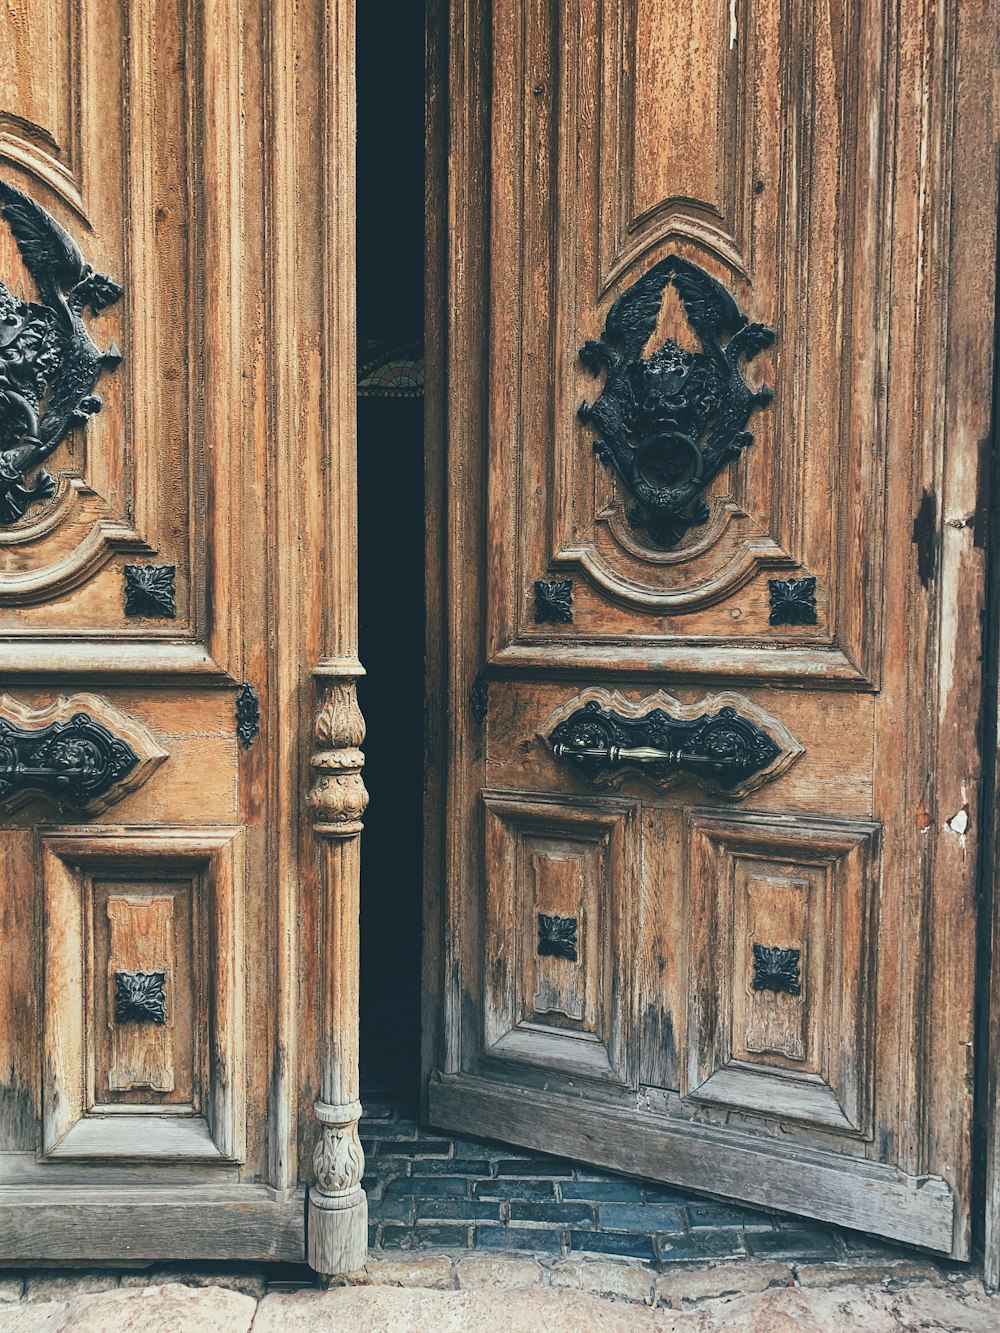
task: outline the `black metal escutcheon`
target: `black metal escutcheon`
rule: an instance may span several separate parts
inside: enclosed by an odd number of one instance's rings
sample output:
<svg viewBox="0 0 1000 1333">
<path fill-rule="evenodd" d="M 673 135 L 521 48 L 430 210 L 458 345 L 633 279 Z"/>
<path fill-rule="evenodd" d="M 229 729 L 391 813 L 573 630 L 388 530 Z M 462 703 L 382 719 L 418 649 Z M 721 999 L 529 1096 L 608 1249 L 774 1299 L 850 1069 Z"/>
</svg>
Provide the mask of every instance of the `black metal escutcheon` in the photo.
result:
<svg viewBox="0 0 1000 1333">
<path fill-rule="evenodd" d="M 580 767 L 592 779 L 611 769 L 633 766 L 657 781 L 682 769 L 725 788 L 735 787 L 773 763 L 781 751 L 773 739 L 729 705 L 689 720 L 674 719 L 659 707 L 640 717 L 626 717 L 592 700 L 557 725 L 547 738 L 556 756 Z"/>
<path fill-rule="evenodd" d="M 23 728 L 4 718 L 0 718 L 0 801 L 22 791 L 34 791 L 64 803 L 84 808 L 128 775 L 140 761 L 128 744 L 87 713 L 79 712 L 69 718 L 40 729 Z"/>
</svg>

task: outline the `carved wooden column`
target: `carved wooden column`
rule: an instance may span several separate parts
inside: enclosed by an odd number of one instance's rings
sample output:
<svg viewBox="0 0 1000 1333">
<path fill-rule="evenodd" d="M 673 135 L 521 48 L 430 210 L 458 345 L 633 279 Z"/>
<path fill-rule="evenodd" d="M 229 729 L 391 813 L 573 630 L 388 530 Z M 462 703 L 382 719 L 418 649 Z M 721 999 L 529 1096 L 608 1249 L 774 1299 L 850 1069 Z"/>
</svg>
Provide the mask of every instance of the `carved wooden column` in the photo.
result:
<svg viewBox="0 0 1000 1333">
<path fill-rule="evenodd" d="M 357 1131 L 362 1110 L 359 1098 L 358 1008 L 359 998 L 359 859 L 362 818 L 368 798 L 361 774 L 365 725 L 358 706 L 354 679 L 344 679 L 327 685 L 316 723 L 315 778 L 309 796 L 320 855 L 321 1041 L 321 1099 L 315 1103 L 315 1115 L 322 1128 L 314 1154 L 314 1182 L 309 1190 L 308 1261 L 315 1270 L 328 1274 L 350 1272 L 364 1265 L 367 1249 L 367 1199 L 361 1187 L 365 1159 Z"/>
<path fill-rule="evenodd" d="M 287 428 L 288 473 L 280 487 L 295 534 L 285 547 L 299 556 L 291 568 L 286 603 L 298 611 L 302 649 L 296 664 L 310 662 L 318 696 L 308 802 L 316 838 L 302 882 L 318 896 L 302 899 L 302 933 L 313 952 L 303 966 L 318 982 L 304 994 L 317 994 L 316 1023 L 304 1024 L 305 1087 L 319 1090 L 314 1105 L 316 1137 L 311 1164 L 300 1163 L 300 1177 L 308 1179 L 307 1260 L 321 1274 L 338 1275 L 362 1268 L 367 1256 L 367 1202 L 361 1184 L 365 1164 L 359 1138 L 359 842 L 367 796 L 362 779 L 364 725 L 356 699 L 356 678 L 364 673 L 358 659 L 356 423 L 355 158 L 355 0 L 273 0 L 282 12 L 274 22 L 275 78 L 294 90 L 295 119 L 283 115 L 273 127 L 280 149 L 272 227 L 280 234 L 283 218 L 295 223 L 280 249 L 280 278 L 289 295 L 278 340 L 278 360 L 289 368 L 286 399 L 277 404 L 279 421 Z M 302 701 L 309 687 L 296 686 L 287 697 Z M 304 732 L 314 719 L 303 709 Z"/>
</svg>

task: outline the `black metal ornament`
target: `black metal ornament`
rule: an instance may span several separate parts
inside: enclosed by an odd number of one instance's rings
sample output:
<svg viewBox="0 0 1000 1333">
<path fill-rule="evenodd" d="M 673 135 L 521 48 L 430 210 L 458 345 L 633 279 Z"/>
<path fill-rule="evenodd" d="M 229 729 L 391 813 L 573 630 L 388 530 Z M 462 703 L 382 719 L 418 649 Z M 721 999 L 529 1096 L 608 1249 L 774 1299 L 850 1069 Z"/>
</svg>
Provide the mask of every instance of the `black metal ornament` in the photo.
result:
<svg viewBox="0 0 1000 1333">
<path fill-rule="evenodd" d="M 473 717 L 476 723 L 482 726 L 486 719 L 488 713 L 489 695 L 489 683 L 484 673 L 480 672 L 474 681 L 470 691 L 470 705 Z"/>
<path fill-rule="evenodd" d="M 237 693 L 235 707 L 237 736 L 243 747 L 249 750 L 260 730 L 260 704 L 259 697 L 250 682 L 244 682 Z"/>
<path fill-rule="evenodd" d="M 556 757 L 579 766 L 592 780 L 611 770 L 632 767 L 658 781 L 682 769 L 724 788 L 733 788 L 774 762 L 781 750 L 774 740 L 730 705 L 690 720 L 674 719 L 659 707 L 640 717 L 626 717 L 592 700 L 558 724 L 547 738 Z"/>
<path fill-rule="evenodd" d="M 121 353 L 115 342 L 103 353 L 90 336 L 83 318 L 85 309 L 97 313 L 120 299 L 124 289 L 108 276 L 94 272 L 69 234 L 46 210 L 21 191 L 0 180 L 0 210 L 9 225 L 25 265 L 38 290 L 41 304 L 20 299 L 0 281 L 0 524 L 11 524 L 22 518 L 34 502 L 53 496 L 57 482 L 43 467 L 30 482 L 28 477 L 51 455 L 70 430 L 85 423 L 103 404 L 93 390 L 101 374 L 120 365 Z"/>
<path fill-rule="evenodd" d="M 117 1023 L 128 1022 L 152 1023 L 158 1025 L 165 1025 L 167 1019 L 166 1008 L 166 976 L 164 971 L 136 972 L 119 971 L 114 974 L 115 984 L 115 1019 Z"/>
<path fill-rule="evenodd" d="M 539 913 L 537 918 L 538 930 L 537 952 L 539 956 L 551 956 L 574 962 L 578 961 L 578 922 L 576 918 L 544 913 Z"/>
<path fill-rule="evenodd" d="M 786 624 L 817 624 L 816 587 L 816 577 L 810 576 L 792 579 L 768 581 L 770 604 L 769 623 L 773 625 Z"/>
<path fill-rule="evenodd" d="M 768 990 L 787 993 L 796 996 L 800 994 L 800 964 L 801 950 L 753 943 L 753 963 L 754 973 L 752 985 L 754 991 Z"/>
<path fill-rule="evenodd" d="M 578 417 L 601 433 L 593 448 L 602 462 L 611 467 L 635 499 L 627 517 L 634 528 L 645 529 L 654 545 L 673 548 L 691 527 L 707 522 L 710 509 L 700 496 L 720 470 L 754 441 L 746 425 L 754 408 L 766 406 L 774 397 L 766 384 L 754 392 L 745 381 L 739 365 L 773 343 L 774 331 L 760 323 L 749 323 L 728 291 L 700 267 L 677 255 L 667 255 L 615 299 L 599 341 L 587 340 L 578 355 L 592 373 L 607 372 L 604 387 L 596 402 L 581 404 Z M 702 352 L 689 352 L 669 338 L 645 360 L 642 355 L 657 326 L 665 288 L 674 284 L 690 325 L 702 344 Z"/>
<path fill-rule="evenodd" d="M 54 799 L 59 803 L 84 808 L 128 775 L 140 761 L 128 744 L 87 713 L 80 712 L 67 719 L 39 729 L 22 728 L 5 718 L 0 718 L 0 801 L 22 791 L 34 791 Z"/>
<path fill-rule="evenodd" d="M 125 615 L 131 617 L 162 618 L 176 618 L 176 588 L 175 583 L 176 567 L 172 565 L 127 565 L 123 565 L 125 594 Z"/>
<path fill-rule="evenodd" d="M 573 580 L 537 580 L 534 585 L 535 607 L 535 623 L 571 623 L 573 619 Z"/>
</svg>

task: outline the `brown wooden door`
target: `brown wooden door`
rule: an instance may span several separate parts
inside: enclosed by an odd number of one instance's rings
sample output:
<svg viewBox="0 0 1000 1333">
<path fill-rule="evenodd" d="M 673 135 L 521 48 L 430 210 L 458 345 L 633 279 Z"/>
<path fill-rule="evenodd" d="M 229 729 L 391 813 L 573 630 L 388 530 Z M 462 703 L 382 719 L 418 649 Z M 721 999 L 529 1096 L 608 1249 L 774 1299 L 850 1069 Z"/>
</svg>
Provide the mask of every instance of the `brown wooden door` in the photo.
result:
<svg viewBox="0 0 1000 1333">
<path fill-rule="evenodd" d="M 994 188 L 975 32 L 990 24 L 989 4 L 808 4 L 576 0 L 490 5 L 454 0 L 434 86 L 442 207 L 428 344 L 440 351 L 430 432 L 440 451 L 429 494 L 443 514 L 431 584 L 432 657 L 446 680 L 431 757 L 442 765 L 430 809 L 445 808 L 443 835 L 430 849 L 429 968 L 429 1107 L 432 1121 L 966 1255 L 968 1251 L 980 662 L 984 516 L 977 484 L 988 420 Z"/>
<path fill-rule="evenodd" d="M 0 954 L 0 1253 L 7 1262 L 225 1257 L 304 1259 L 306 1191 L 315 1171 L 308 1256 L 329 1271 L 362 1263 L 367 1239 L 356 1132 L 356 840 L 362 808 L 353 577 L 353 222 L 353 12 L 350 3 L 252 5 L 229 0 L 30 0 L 5 6 L 0 31 Z"/>
</svg>

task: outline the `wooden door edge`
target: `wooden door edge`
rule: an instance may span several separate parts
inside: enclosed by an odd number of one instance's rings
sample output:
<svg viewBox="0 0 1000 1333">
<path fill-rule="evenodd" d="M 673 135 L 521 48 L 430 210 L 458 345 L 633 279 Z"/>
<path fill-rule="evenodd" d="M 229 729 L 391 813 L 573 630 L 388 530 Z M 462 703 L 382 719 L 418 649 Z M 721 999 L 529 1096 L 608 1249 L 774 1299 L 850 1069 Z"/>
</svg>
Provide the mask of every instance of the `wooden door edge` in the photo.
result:
<svg viewBox="0 0 1000 1333">
<path fill-rule="evenodd" d="M 843 1156 L 777 1146 L 772 1139 L 738 1141 L 709 1127 L 673 1122 L 648 1112 L 601 1110 L 547 1090 L 544 1095 L 465 1075 L 448 1075 L 429 1081 L 429 1096 L 434 1124 L 444 1129 L 525 1144 L 571 1159 L 586 1135 L 587 1161 L 620 1172 L 623 1159 L 630 1161 L 635 1176 L 678 1182 L 686 1188 L 807 1217 L 938 1251 L 960 1260 L 969 1256 L 960 1228 L 956 1228 L 955 1197 L 947 1182 L 936 1176 L 909 1177 L 893 1167 L 858 1160 L 850 1173 L 843 1170 Z"/>
<path fill-rule="evenodd" d="M 982 747 L 983 779 L 980 818 L 979 905 L 976 994 L 973 1247 L 983 1263 L 985 1284 L 991 1292 L 1000 1288 L 1000 1028 L 1000 861 L 996 858 L 1000 842 L 1000 805 L 998 799 L 1000 716 L 1000 527 L 990 509 L 1000 498 L 1000 200 L 998 196 L 997 265 L 994 280 L 994 337 L 992 419 L 981 460 L 981 506 L 976 519 L 986 527 L 987 555 L 987 599 L 983 659 Z"/>
</svg>

